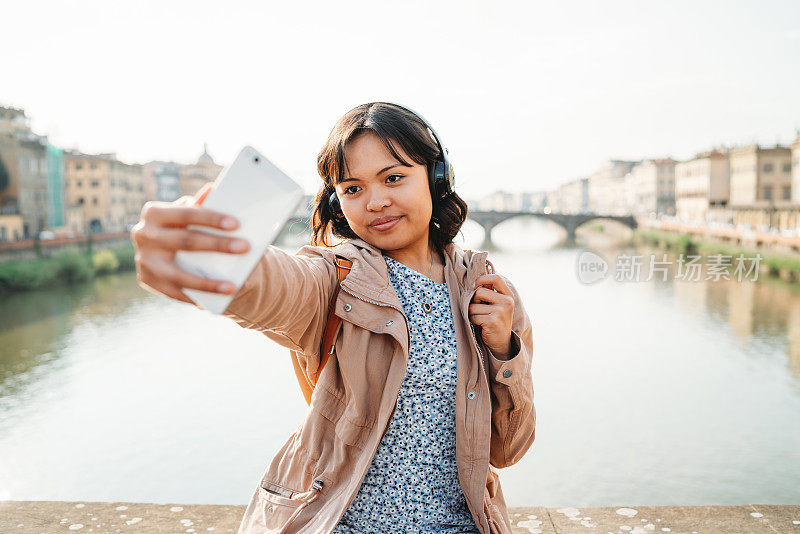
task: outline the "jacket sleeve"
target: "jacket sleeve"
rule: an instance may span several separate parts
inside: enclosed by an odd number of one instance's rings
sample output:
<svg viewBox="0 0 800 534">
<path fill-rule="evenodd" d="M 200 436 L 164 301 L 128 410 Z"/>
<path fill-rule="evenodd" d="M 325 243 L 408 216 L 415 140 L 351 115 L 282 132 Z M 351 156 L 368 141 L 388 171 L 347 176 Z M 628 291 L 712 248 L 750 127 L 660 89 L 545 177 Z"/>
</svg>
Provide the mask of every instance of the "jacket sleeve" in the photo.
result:
<svg viewBox="0 0 800 534">
<path fill-rule="evenodd" d="M 532 370 L 533 339 L 531 323 L 516 289 L 508 279 L 500 275 L 514 295 L 514 310 L 512 322 L 512 343 L 511 356 L 506 360 L 498 359 L 487 347 L 491 396 L 492 400 L 490 462 L 496 468 L 508 467 L 519 461 L 530 448 L 535 438 L 536 414 L 533 399 L 534 394 Z"/>
<path fill-rule="evenodd" d="M 307 361 L 300 361 L 311 373 L 315 372 L 319 364 L 319 350 L 326 321 L 329 302 L 337 281 L 335 255 L 329 248 L 305 245 L 293 255 L 271 244 L 222 314 L 232 319 L 242 327 L 259 331 L 275 342 L 306 357 Z"/>
</svg>

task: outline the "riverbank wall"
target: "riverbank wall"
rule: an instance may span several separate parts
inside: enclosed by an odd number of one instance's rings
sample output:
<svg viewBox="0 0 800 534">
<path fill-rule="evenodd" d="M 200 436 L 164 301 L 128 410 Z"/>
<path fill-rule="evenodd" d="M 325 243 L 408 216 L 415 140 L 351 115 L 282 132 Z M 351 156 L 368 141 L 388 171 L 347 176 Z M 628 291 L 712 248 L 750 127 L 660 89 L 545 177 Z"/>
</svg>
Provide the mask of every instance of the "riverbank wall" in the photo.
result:
<svg viewBox="0 0 800 534">
<path fill-rule="evenodd" d="M 760 257 L 758 265 L 760 273 L 794 283 L 800 283 L 800 238 L 784 236 L 762 232 L 754 232 L 723 228 L 710 228 L 659 221 L 642 221 L 634 234 L 634 243 L 657 247 L 675 254 L 698 255 L 706 259 L 713 255 L 719 255 L 733 259 L 742 255 L 746 258 Z"/>
<path fill-rule="evenodd" d="M 61 250 L 74 248 L 82 251 L 106 249 L 113 249 L 128 246 L 133 246 L 131 239 L 130 232 L 121 232 L 119 233 L 103 233 L 83 235 L 79 235 L 72 237 L 60 237 L 53 239 L 29 239 L 10 242 L 0 242 L 0 264 L 11 262 L 29 261 L 56 256 Z"/>
<path fill-rule="evenodd" d="M 668 532 L 672 534 L 768 534 L 800 532 L 800 505 L 762 505 L 750 504 L 730 506 L 632 506 L 575 508 L 511 507 L 509 513 L 514 534 L 610 533 L 617 534 L 646 534 Z M 200 505 L 171 503 L 163 504 L 123 502 L 13 501 L 0 501 L 0 533 L 48 534 L 60 532 L 125 533 L 235 533 L 245 510 L 244 505 Z"/>
</svg>

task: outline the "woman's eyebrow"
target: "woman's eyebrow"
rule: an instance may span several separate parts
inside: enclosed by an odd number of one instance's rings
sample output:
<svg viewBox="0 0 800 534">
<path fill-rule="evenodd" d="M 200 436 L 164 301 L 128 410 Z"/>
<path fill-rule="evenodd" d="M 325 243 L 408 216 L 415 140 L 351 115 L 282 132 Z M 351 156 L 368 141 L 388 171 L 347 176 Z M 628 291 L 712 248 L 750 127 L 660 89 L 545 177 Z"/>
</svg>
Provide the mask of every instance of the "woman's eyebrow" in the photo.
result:
<svg viewBox="0 0 800 534">
<path fill-rule="evenodd" d="M 394 163 L 396 164 L 391 164 L 377 172 L 376 175 L 377 176 L 395 167 L 401 166 L 405 166 L 403 164 L 399 163 Z M 342 183 L 350 181 L 356 181 L 359 179 L 353 178 L 346 178 L 340 181 L 340 183 Z"/>
</svg>

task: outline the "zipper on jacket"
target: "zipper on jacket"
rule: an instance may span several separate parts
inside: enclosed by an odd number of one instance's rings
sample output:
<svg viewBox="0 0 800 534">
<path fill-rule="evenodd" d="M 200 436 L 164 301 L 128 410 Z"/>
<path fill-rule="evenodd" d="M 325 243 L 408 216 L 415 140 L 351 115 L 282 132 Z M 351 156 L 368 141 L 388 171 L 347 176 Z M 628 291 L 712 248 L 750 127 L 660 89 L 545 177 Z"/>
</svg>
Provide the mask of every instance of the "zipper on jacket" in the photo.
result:
<svg viewBox="0 0 800 534">
<path fill-rule="evenodd" d="M 469 323 L 472 334 L 473 341 L 479 356 L 480 367 L 482 372 L 485 374 L 486 372 L 484 364 L 484 353 L 480 347 L 477 340 L 477 335 L 475 331 L 475 325 L 470 322 L 467 311 L 467 322 Z M 485 265 L 485 274 L 493 274 L 496 272 L 493 265 L 487 258 Z M 467 310 L 469 305 L 473 299 L 478 288 L 475 288 L 467 302 Z M 480 377 L 478 379 L 469 389 L 471 390 L 477 387 Z"/>
<path fill-rule="evenodd" d="M 478 337 L 475 330 L 475 326 L 469 319 L 468 305 L 472 302 L 478 288 L 475 288 L 466 303 L 467 305 L 467 315 L 466 319 L 468 324 L 474 347 L 477 351 L 481 373 L 487 374 L 486 373 L 484 362 L 484 353 L 478 342 Z M 492 532 L 492 522 L 497 523 L 482 509 L 481 514 L 487 519 L 487 523 L 489 526 L 489 532 Z M 477 389 L 477 386 L 480 381 L 480 374 L 478 374 L 476 382 L 468 387 L 469 392 L 470 391 Z M 474 447 L 475 439 L 475 421 L 473 425 L 472 441 Z M 472 409 L 474 414 L 478 407 L 473 407 Z M 487 273 L 489 270 L 488 259 L 487 261 Z M 491 273 L 494 273 L 494 269 L 492 265 Z M 469 411 L 469 406 L 467 409 L 467 414 Z M 498 526 L 498 531 L 501 531 Z"/>
<path fill-rule="evenodd" d="M 350 506 L 358 492 L 365 476 L 370 467 L 375 454 L 387 431 L 396 410 L 399 393 L 403 381 L 402 379 L 396 393 L 393 408 L 388 418 L 384 429 L 373 450 L 366 468 L 361 477 L 361 481 L 354 492 L 349 499 L 347 503 L 343 508 L 337 520 L 337 524 Z M 407 327 L 409 348 L 410 351 L 410 329 L 408 325 L 408 320 L 403 310 L 393 305 L 379 302 L 357 295 L 343 286 L 340 288 L 347 293 L 363 301 L 380 306 L 389 307 L 399 311 L 404 318 Z M 409 362 L 407 356 L 406 364 Z"/>
<path fill-rule="evenodd" d="M 389 307 L 398 310 L 404 318 L 407 326 L 408 333 L 409 351 L 410 349 L 410 330 L 408 326 L 408 320 L 404 312 L 400 309 L 393 305 L 380 302 L 358 295 L 349 290 L 344 285 L 340 285 L 341 289 L 359 300 L 380 306 Z M 483 352 L 478 344 L 476 335 L 474 330 L 474 326 L 467 316 L 467 322 L 469 323 L 472 333 L 473 343 L 479 356 L 481 370 L 485 373 L 483 361 Z M 399 387 L 395 397 L 394 406 L 381 436 L 372 452 L 372 457 L 373 457 L 388 429 L 388 427 L 396 410 L 399 389 Z M 357 488 L 344 507 L 337 519 L 337 524 L 355 498 L 360 488 Z M 472 293 L 470 297 L 467 301 L 467 305 L 469 304 L 477 291 L 477 287 Z M 367 463 L 367 467 L 361 478 L 362 482 L 365 475 L 371 464 L 371 461 Z M 402 388 L 402 380 L 400 386 Z M 473 435 L 473 442 L 474 440 L 474 433 Z M 480 377 L 478 377 L 479 382 Z"/>
<path fill-rule="evenodd" d="M 470 331 L 474 347 L 478 353 L 481 371 L 485 373 L 484 361 L 484 352 L 480 347 L 477 340 L 477 335 L 475 329 L 475 325 L 469 320 L 468 311 L 468 307 L 467 309 L 467 321 L 470 327 Z M 468 389 L 472 390 L 476 388 L 478 383 L 481 380 L 479 375 L 474 383 L 470 385 Z M 467 302 L 467 308 L 474 298 L 474 296 L 477 291 L 477 287 L 473 292 Z"/>
<path fill-rule="evenodd" d="M 307 499 L 294 511 L 281 528 L 279 532 L 280 534 L 284 534 L 289 526 L 303 509 L 314 501 L 319 495 L 325 483 L 320 479 L 316 479 L 312 484 L 312 495 Z"/>
</svg>

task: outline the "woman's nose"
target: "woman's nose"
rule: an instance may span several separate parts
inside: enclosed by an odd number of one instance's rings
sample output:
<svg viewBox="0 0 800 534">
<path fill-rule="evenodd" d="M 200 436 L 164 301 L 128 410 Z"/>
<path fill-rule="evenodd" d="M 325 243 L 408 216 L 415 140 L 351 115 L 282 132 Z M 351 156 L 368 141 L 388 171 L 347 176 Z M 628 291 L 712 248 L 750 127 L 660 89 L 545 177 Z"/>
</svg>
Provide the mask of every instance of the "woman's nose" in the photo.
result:
<svg viewBox="0 0 800 534">
<path fill-rule="evenodd" d="M 367 204 L 367 210 L 377 210 L 384 207 L 389 206 L 391 202 L 388 196 L 384 193 L 379 191 L 380 192 L 373 193 L 369 200 Z"/>
</svg>

